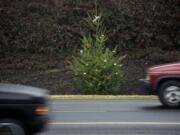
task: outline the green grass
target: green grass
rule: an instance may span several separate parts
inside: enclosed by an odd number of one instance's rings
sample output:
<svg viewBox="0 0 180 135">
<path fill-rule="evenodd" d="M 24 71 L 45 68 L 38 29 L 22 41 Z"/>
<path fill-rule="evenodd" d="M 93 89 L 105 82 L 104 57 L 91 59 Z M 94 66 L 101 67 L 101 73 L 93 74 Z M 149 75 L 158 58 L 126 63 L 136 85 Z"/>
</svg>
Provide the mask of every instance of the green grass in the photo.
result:
<svg viewBox="0 0 180 135">
<path fill-rule="evenodd" d="M 112 95 L 50 95 L 49 98 L 55 100 L 81 100 L 85 99 L 90 100 L 150 100 L 157 99 L 157 97 L 152 95 L 147 96 L 141 95 L 116 95 L 118 96 Z"/>
</svg>

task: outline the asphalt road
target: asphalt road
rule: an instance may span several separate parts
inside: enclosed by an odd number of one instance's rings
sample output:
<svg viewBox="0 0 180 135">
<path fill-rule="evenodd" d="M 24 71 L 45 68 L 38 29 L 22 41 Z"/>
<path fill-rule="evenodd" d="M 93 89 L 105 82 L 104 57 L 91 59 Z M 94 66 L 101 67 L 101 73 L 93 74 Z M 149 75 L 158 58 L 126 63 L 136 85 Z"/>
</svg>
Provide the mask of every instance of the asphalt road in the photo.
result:
<svg viewBox="0 0 180 135">
<path fill-rule="evenodd" d="M 49 129 L 44 133 L 40 135 L 180 135 L 180 109 L 176 108 L 177 109 L 171 109 L 165 108 L 156 100 L 60 100 L 51 102 L 51 116 L 52 120 L 49 125 Z"/>
</svg>

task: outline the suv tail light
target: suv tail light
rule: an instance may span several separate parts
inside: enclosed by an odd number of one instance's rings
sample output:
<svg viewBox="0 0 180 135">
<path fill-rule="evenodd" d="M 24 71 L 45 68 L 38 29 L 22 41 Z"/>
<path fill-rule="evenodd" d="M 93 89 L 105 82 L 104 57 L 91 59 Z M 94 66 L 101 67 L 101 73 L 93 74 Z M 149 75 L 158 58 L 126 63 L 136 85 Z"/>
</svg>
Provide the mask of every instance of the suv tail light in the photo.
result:
<svg viewBox="0 0 180 135">
<path fill-rule="evenodd" d="M 39 115 L 47 115 L 49 110 L 48 111 L 48 107 L 44 106 L 37 106 L 35 110 L 35 113 Z"/>
</svg>

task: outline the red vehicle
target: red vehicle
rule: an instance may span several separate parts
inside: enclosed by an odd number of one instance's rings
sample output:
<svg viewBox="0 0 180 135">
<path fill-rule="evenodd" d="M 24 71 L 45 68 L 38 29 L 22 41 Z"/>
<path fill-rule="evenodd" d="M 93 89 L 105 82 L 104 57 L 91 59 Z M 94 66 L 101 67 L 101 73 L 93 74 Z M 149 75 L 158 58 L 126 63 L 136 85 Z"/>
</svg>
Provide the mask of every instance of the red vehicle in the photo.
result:
<svg viewBox="0 0 180 135">
<path fill-rule="evenodd" d="M 155 94 L 158 95 L 160 100 L 163 105 L 170 107 L 175 107 L 180 106 L 180 63 L 172 63 L 174 64 L 170 64 L 155 66 L 147 69 L 147 75 L 145 79 L 140 79 L 141 83 L 142 81 L 144 85 L 147 91 L 148 90 L 151 94 Z"/>
</svg>

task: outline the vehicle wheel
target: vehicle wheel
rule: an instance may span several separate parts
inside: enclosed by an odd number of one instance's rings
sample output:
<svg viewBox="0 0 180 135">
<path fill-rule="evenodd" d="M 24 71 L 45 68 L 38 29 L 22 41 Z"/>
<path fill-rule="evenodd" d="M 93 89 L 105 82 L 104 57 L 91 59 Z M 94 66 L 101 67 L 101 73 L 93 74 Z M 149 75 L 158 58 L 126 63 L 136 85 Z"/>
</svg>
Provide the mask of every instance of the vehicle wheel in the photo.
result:
<svg viewBox="0 0 180 135">
<path fill-rule="evenodd" d="M 6 119 L 2 119 L 4 120 L 0 120 L 0 134 L 5 135 L 26 135 L 25 130 L 22 123 L 18 121 L 14 120 Z"/>
<path fill-rule="evenodd" d="M 169 107 L 176 107 L 180 106 L 180 83 L 179 81 L 175 81 L 176 80 L 172 81 L 167 81 L 160 86 L 159 93 L 159 98 L 162 104 Z"/>
</svg>

